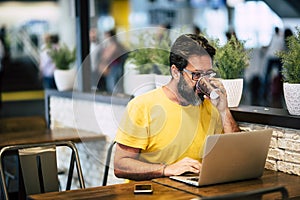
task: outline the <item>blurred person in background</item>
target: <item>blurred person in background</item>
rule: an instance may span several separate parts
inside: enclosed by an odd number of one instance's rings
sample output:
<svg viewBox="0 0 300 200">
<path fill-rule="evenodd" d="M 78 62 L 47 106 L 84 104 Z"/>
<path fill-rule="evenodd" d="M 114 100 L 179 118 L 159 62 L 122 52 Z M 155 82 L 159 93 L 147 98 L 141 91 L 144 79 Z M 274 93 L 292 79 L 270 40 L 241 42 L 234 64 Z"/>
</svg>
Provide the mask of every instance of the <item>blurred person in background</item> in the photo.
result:
<svg viewBox="0 0 300 200">
<path fill-rule="evenodd" d="M 0 39 L 2 43 L 4 50 L 4 54 L 2 59 L 2 63 L 4 63 L 4 65 L 9 62 L 10 56 L 10 48 L 9 43 L 7 37 L 7 33 L 6 26 L 4 25 L 2 25 L 0 29 Z"/>
<path fill-rule="evenodd" d="M 291 29 L 290 28 L 286 28 L 284 31 L 284 50 L 287 51 L 288 50 L 287 41 L 288 37 L 293 36 L 293 33 Z"/>
<path fill-rule="evenodd" d="M 2 42 L 2 40 L 0 40 L 0 110 L 2 106 L 2 80 L 3 76 L 4 66 L 3 62 L 5 54 L 4 46 Z"/>
<path fill-rule="evenodd" d="M 8 65 L 10 61 L 10 49 L 9 44 L 7 38 L 7 34 L 6 25 L 3 24 L 0 29 L 0 108 L 1 110 L 2 102 L 2 84 L 2 80 L 4 75 L 5 67 L 8 66 Z"/>
<path fill-rule="evenodd" d="M 265 103 L 270 104 L 269 100 L 273 101 L 271 96 L 270 98 L 270 96 L 272 88 L 273 77 L 278 75 L 280 73 L 282 64 L 281 63 L 280 58 L 276 55 L 276 51 L 277 52 L 284 50 L 284 39 L 279 27 L 275 27 L 274 29 L 274 33 L 272 37 L 271 41 L 267 49 L 266 56 L 266 64 L 265 76 L 263 84 L 264 84 L 264 90 L 263 95 L 264 99 L 268 102 Z M 277 70 L 275 75 L 273 70 Z"/>
<path fill-rule="evenodd" d="M 116 87 L 117 83 L 119 87 L 119 85 L 118 81 L 120 80 L 123 74 L 123 68 L 125 61 L 127 57 L 126 55 L 127 51 L 123 44 L 120 43 L 117 38 L 115 30 L 113 29 L 114 30 L 107 31 L 105 34 L 106 44 L 101 52 L 101 54 L 99 66 L 98 70 L 101 77 L 102 78 L 104 78 L 105 82 L 105 88 L 108 93 L 118 92 L 122 92 L 123 88 Z"/>
<path fill-rule="evenodd" d="M 58 45 L 59 39 L 57 35 L 44 34 L 44 43 L 41 48 L 40 55 L 39 70 L 40 68 L 40 76 L 43 80 L 43 85 L 45 89 L 56 89 L 56 86 L 54 78 L 54 71 L 56 67 L 49 54 L 49 51 L 53 48 Z"/>
<path fill-rule="evenodd" d="M 91 71 L 91 84 L 92 90 L 96 90 L 97 89 L 97 85 L 99 78 L 98 70 L 97 66 L 99 65 L 99 55 L 101 55 L 101 51 L 99 43 L 98 32 L 96 28 L 91 28 L 89 32 L 90 48 L 90 53 Z"/>
<path fill-rule="evenodd" d="M 202 32 L 200 28 L 200 26 L 199 28 L 196 24 L 195 26 L 194 24 L 193 29 L 194 34 L 198 35 L 202 34 Z"/>
</svg>

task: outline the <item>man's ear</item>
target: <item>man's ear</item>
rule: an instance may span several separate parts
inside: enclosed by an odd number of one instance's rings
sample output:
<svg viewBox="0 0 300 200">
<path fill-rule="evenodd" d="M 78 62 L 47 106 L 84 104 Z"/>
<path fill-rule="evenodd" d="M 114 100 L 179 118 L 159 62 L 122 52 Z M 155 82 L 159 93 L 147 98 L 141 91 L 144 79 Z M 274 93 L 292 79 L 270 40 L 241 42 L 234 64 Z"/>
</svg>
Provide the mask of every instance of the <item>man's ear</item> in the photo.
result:
<svg viewBox="0 0 300 200">
<path fill-rule="evenodd" d="M 173 64 L 171 67 L 171 72 L 172 78 L 173 76 L 176 80 L 178 78 L 180 74 L 178 73 L 180 73 L 177 67 Z"/>
</svg>

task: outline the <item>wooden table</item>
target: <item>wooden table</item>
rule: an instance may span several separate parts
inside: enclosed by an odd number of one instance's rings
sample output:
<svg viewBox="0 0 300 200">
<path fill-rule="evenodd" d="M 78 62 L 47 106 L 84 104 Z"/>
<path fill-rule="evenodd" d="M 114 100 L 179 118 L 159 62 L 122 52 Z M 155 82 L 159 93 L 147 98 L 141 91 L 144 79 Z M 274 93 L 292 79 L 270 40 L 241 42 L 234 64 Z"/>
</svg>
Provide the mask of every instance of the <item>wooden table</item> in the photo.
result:
<svg viewBox="0 0 300 200">
<path fill-rule="evenodd" d="M 172 186 L 174 188 L 178 188 L 186 191 L 192 193 L 202 196 L 211 196 L 222 195 L 239 192 L 243 192 L 260 189 L 273 187 L 278 186 L 284 186 L 288 190 L 290 198 L 300 199 L 300 177 L 295 175 L 290 175 L 285 173 L 268 170 L 265 170 L 263 175 L 261 178 L 234 182 L 202 187 L 198 187 L 190 186 L 186 184 L 168 179 L 169 178 L 163 178 L 153 179 L 154 182 L 168 186 Z M 280 199 L 281 195 L 278 193 L 271 194 L 273 195 L 268 194 L 268 199 Z"/>
<path fill-rule="evenodd" d="M 153 194 L 134 194 L 134 182 L 129 183 L 112 185 L 108 186 L 96 187 L 78 190 L 72 190 L 61 192 L 55 192 L 40 194 L 32 195 L 27 199 L 36 200 L 53 200 L 78 199 L 93 200 L 97 200 L 102 199 L 100 200 L 112 199 L 116 200 L 123 199 L 121 200 L 144 199 L 150 199 L 161 200 L 176 199 L 183 200 L 196 198 L 196 196 L 179 190 L 170 188 L 150 181 L 143 181 L 139 184 L 153 184 Z"/>
<path fill-rule="evenodd" d="M 80 190 L 75 190 L 60 192 L 55 192 L 35 195 L 31 195 L 29 199 L 36 200 L 47 200 L 54 199 L 52 200 L 67 199 L 87 199 L 91 200 L 96 199 L 153 199 L 196 199 L 200 196 L 206 196 L 204 197 L 221 195 L 239 192 L 244 192 L 259 189 L 280 186 L 285 186 L 289 193 L 289 197 L 294 200 L 296 199 L 300 199 L 300 176 L 290 175 L 280 172 L 265 170 L 264 174 L 261 178 L 230 183 L 219 184 L 210 186 L 200 187 L 189 186 L 189 185 L 172 180 L 168 178 L 160 178 L 142 182 L 140 183 L 150 183 L 152 182 L 154 190 L 153 194 L 143 195 L 137 195 L 133 194 L 133 187 L 134 183 L 113 185 L 109 186 L 91 188 Z M 277 192 L 272 194 L 267 194 L 263 199 L 280 199 L 281 195 Z"/>
<path fill-rule="evenodd" d="M 86 131 L 82 131 L 70 128 L 57 128 L 53 130 L 46 129 L 42 130 L 35 130 L 29 131 L 31 130 L 13 132 L 3 133 L 0 134 L 0 148 L 10 145 L 28 144 L 39 143 L 46 143 L 62 141 L 72 141 L 76 143 L 85 141 L 100 140 L 105 140 L 107 136 L 100 134 L 98 134 Z"/>
</svg>

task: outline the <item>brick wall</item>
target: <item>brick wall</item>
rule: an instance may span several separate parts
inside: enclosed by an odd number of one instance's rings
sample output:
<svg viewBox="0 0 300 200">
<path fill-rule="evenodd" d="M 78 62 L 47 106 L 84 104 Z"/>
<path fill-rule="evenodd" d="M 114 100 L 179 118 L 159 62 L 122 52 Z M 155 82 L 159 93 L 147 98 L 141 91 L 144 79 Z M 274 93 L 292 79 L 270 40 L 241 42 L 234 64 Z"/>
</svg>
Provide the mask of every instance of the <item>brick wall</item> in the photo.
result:
<svg viewBox="0 0 300 200">
<path fill-rule="evenodd" d="M 62 127 L 75 127 L 82 130 L 92 131 L 98 133 L 104 133 L 107 137 L 107 141 L 99 142 L 85 142 L 77 144 L 80 153 L 80 157 L 86 185 L 88 187 L 101 185 L 102 183 L 106 154 L 108 145 L 114 137 L 117 129 L 117 125 L 125 109 L 125 105 L 114 105 L 106 103 L 86 101 L 82 100 L 75 100 L 59 97 L 50 97 L 50 112 L 51 128 Z M 300 130 L 287 128 L 246 123 L 238 123 L 243 129 L 252 130 L 256 130 L 270 128 L 274 130 L 271 142 L 268 156 L 265 168 L 277 171 L 280 171 L 291 174 L 300 175 Z M 123 182 L 125 181 L 115 177 L 112 170 L 110 170 L 108 181 L 108 184 L 113 184 Z M 63 164 L 64 162 L 64 154 L 60 153 Z M 111 169 L 113 166 L 111 161 Z"/>
<path fill-rule="evenodd" d="M 243 123 L 239 123 L 241 127 L 250 130 L 254 130 L 270 128 L 273 129 L 273 134 L 271 140 L 268 156 L 265 167 L 266 169 L 270 169 L 275 171 L 279 171 L 300 176 L 300 130 L 280 127 L 262 125 L 258 124 Z"/>
</svg>

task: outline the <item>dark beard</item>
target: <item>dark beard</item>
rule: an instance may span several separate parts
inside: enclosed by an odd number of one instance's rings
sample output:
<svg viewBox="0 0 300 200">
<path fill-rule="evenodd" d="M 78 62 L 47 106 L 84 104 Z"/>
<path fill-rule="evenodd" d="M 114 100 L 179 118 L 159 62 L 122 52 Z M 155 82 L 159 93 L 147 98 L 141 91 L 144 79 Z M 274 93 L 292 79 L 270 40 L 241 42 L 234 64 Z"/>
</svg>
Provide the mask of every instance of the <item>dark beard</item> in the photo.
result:
<svg viewBox="0 0 300 200">
<path fill-rule="evenodd" d="M 198 95 L 202 102 L 203 102 L 205 98 L 204 97 L 204 93 L 198 93 Z"/>
<path fill-rule="evenodd" d="M 178 89 L 179 94 L 190 104 L 196 106 L 200 105 L 202 103 L 203 93 L 201 99 L 201 94 L 196 94 L 195 92 L 195 88 L 191 89 L 188 85 L 187 83 L 181 75 L 180 77 L 177 89 Z"/>
</svg>

